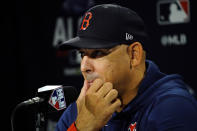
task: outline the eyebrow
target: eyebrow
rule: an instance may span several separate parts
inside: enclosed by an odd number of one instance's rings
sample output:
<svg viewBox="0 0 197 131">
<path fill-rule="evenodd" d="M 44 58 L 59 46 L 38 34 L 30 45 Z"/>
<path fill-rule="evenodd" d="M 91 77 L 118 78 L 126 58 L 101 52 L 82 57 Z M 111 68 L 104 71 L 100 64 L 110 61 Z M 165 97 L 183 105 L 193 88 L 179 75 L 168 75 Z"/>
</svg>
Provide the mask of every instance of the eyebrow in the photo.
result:
<svg viewBox="0 0 197 131">
<path fill-rule="evenodd" d="M 108 48 L 110 49 L 78 49 L 77 51 L 81 52 L 82 51 L 89 51 L 87 50 L 94 51 L 108 51 L 113 48 Z"/>
<path fill-rule="evenodd" d="M 117 45 L 117 46 L 110 48 L 104 48 L 98 49 L 100 48 L 92 49 L 83 49 L 83 48 L 76 50 L 80 52 L 81 51 L 89 50 L 100 51 L 109 51 L 109 52 L 117 49 L 120 45 Z"/>
<path fill-rule="evenodd" d="M 106 55 L 111 53 L 112 52 L 108 49 L 89 49 L 91 50 L 87 49 L 82 49 L 77 52 L 82 53 L 83 53 L 91 55 L 95 53 L 96 52 L 101 52 Z"/>
</svg>

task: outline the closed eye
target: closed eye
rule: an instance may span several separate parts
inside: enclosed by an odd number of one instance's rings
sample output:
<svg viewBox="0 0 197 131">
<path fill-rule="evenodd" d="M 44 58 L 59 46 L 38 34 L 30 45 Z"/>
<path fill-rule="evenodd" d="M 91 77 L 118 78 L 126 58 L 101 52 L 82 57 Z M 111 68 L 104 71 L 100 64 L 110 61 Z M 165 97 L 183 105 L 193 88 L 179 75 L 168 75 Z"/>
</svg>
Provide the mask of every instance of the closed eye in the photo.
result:
<svg viewBox="0 0 197 131">
<path fill-rule="evenodd" d="M 99 58 L 104 56 L 107 55 L 107 52 L 99 50 L 96 50 L 92 52 L 90 56 L 92 58 Z"/>
<path fill-rule="evenodd" d="M 85 52 L 83 51 L 78 51 L 78 52 L 80 55 L 82 59 L 85 55 Z"/>
<path fill-rule="evenodd" d="M 87 56 L 94 59 L 97 58 L 98 58 L 108 55 L 110 53 L 108 49 L 96 49 L 88 51 L 84 50 L 78 50 L 79 55 L 80 53 L 81 58 L 84 58 L 82 57 Z"/>
</svg>

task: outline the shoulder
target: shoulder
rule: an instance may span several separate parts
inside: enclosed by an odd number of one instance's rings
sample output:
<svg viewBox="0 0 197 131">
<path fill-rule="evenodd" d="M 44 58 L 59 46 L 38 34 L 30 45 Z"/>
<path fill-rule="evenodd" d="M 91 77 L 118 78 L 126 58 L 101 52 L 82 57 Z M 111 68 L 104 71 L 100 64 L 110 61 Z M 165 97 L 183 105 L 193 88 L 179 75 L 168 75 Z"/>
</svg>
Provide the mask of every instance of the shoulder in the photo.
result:
<svg viewBox="0 0 197 131">
<path fill-rule="evenodd" d="M 174 75 L 167 75 L 154 84 L 154 85 L 156 89 L 154 92 L 154 98 L 153 96 L 154 101 L 159 102 L 159 103 L 166 100 L 171 99 L 171 97 L 176 98 L 183 99 L 187 100 L 191 102 L 191 101 L 195 101 L 196 104 L 196 100 L 189 91 L 188 85 L 183 81 L 181 76 L 176 74 L 172 74 Z"/>
<path fill-rule="evenodd" d="M 181 131 L 190 130 L 190 131 L 197 130 L 197 124 L 196 126 L 197 116 L 197 101 L 185 90 L 180 88 L 172 87 L 173 88 L 168 88 L 153 99 L 152 109 L 150 110 L 148 118 L 149 126 L 149 128 L 154 128 L 160 130 L 177 130 Z"/>
</svg>

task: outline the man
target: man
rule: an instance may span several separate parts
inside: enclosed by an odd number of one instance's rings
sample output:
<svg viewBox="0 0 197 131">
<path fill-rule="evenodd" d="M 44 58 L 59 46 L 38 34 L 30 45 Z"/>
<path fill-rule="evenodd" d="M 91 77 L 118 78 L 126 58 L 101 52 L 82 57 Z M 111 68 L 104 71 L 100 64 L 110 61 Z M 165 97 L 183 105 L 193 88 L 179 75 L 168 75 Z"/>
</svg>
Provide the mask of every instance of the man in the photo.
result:
<svg viewBox="0 0 197 131">
<path fill-rule="evenodd" d="M 133 11 L 127 8 L 121 6 L 109 4 L 104 4 L 102 5 L 98 5 L 88 10 L 83 17 L 81 25 L 78 31 L 78 36 L 60 45 L 59 49 L 78 49 L 81 54 L 82 59 L 81 64 L 81 69 L 84 79 L 84 83 L 77 101 L 70 105 L 63 114 L 57 124 L 56 131 L 96 131 L 100 130 L 105 131 L 165 131 L 167 130 L 174 131 L 197 131 L 197 102 L 188 92 L 185 84 L 182 80 L 181 76 L 177 75 L 167 75 L 159 71 L 158 67 L 151 61 L 146 59 L 146 54 L 143 48 L 148 47 L 148 43 L 146 43 L 146 34 L 144 24 L 141 18 Z"/>
</svg>

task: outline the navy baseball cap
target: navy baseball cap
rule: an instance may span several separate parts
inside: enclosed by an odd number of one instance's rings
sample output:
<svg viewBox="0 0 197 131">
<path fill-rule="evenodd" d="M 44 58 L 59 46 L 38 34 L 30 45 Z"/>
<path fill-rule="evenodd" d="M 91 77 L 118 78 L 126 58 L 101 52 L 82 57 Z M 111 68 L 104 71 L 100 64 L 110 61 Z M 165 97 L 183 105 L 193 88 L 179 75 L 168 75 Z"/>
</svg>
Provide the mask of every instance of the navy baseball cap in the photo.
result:
<svg viewBox="0 0 197 131">
<path fill-rule="evenodd" d="M 58 49 L 62 50 L 69 49 L 75 49 L 79 48 L 92 49 L 107 48 L 111 48 L 117 45 L 124 44 L 130 45 L 134 42 L 138 41 L 139 42 L 144 46 L 144 44 L 147 38 L 147 36 L 144 23 L 142 19 L 137 13 L 130 9 L 119 5 L 109 4 L 104 4 L 100 5 L 97 5 L 91 8 L 87 11 L 85 13 L 83 17 L 79 29 L 78 27 L 77 36 L 74 38 L 69 40 L 62 43 L 62 44 L 58 45 Z"/>
</svg>

